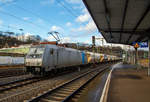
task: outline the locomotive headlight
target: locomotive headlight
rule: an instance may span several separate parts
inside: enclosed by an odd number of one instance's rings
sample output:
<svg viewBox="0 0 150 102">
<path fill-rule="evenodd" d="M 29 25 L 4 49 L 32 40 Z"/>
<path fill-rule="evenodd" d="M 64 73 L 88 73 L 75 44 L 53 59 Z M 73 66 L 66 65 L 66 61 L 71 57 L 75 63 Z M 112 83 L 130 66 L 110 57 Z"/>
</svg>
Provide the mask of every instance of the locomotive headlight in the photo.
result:
<svg viewBox="0 0 150 102">
<path fill-rule="evenodd" d="M 36 64 L 39 66 L 41 66 L 41 63 L 39 62 Z"/>
<path fill-rule="evenodd" d="M 26 62 L 26 65 L 30 65 L 30 62 Z"/>
</svg>

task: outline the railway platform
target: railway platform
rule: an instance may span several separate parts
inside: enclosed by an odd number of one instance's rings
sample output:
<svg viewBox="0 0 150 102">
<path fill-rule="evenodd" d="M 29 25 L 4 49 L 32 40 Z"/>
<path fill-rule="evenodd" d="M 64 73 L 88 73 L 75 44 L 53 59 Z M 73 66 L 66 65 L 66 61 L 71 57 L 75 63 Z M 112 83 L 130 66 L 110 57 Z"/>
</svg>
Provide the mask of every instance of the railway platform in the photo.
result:
<svg viewBox="0 0 150 102">
<path fill-rule="evenodd" d="M 150 98 L 149 100 L 150 94 L 150 76 L 147 75 L 147 69 L 137 69 L 136 66 L 125 64 L 120 63 L 120 64 L 115 67 L 111 74 L 111 80 L 109 86 L 109 90 L 107 96 L 107 101 L 104 102 L 150 102 Z"/>
</svg>

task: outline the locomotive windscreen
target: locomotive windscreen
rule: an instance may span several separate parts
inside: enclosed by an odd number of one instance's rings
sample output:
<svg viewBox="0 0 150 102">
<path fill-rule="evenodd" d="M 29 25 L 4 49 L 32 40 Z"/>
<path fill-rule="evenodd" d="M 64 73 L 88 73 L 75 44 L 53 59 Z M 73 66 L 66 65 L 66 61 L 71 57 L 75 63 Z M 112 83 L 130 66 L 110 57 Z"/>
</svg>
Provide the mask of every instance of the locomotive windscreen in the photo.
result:
<svg viewBox="0 0 150 102">
<path fill-rule="evenodd" d="M 41 47 L 31 47 L 28 53 L 27 58 L 41 58 L 43 54 L 45 48 Z"/>
</svg>

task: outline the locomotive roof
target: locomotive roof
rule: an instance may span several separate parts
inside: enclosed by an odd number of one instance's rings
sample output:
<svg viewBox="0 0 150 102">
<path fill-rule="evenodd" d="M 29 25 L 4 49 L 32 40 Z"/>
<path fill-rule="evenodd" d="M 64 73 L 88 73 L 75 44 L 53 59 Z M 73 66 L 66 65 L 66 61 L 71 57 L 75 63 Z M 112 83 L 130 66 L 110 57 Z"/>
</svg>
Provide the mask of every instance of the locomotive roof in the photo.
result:
<svg viewBox="0 0 150 102">
<path fill-rule="evenodd" d="M 55 45 L 47 44 L 42 44 L 38 45 L 33 45 L 30 47 L 50 47 L 55 49 L 62 48 L 67 49 L 65 50 L 71 51 L 84 52 L 91 54 L 93 54 L 93 52 L 83 51 L 71 48 L 67 48 Z M 104 54 L 100 53 L 95 53 L 96 56 L 98 54 L 101 55 L 114 56 L 112 55 Z"/>
<path fill-rule="evenodd" d="M 41 44 L 39 45 L 31 45 L 31 47 L 45 47 L 47 45 Z"/>
</svg>

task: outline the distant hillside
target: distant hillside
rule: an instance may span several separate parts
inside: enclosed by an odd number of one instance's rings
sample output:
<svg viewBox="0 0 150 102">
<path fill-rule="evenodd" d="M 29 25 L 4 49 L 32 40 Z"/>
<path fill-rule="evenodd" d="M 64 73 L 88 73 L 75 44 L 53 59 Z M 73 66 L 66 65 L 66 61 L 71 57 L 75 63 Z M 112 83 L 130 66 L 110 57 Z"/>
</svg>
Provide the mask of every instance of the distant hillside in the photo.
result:
<svg viewBox="0 0 150 102">
<path fill-rule="evenodd" d="M 0 52 L 9 53 L 14 53 L 25 54 L 29 51 L 29 47 L 22 47 L 20 48 L 12 48 L 0 49 Z"/>
</svg>

